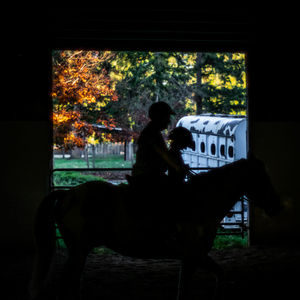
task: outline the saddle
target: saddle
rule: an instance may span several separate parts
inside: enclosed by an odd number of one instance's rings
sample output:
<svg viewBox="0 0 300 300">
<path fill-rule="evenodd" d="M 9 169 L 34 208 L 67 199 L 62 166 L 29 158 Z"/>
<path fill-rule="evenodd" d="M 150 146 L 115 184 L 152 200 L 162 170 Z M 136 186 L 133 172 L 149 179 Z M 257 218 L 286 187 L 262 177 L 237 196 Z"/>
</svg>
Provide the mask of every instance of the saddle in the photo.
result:
<svg viewBox="0 0 300 300">
<path fill-rule="evenodd" d="M 167 178 L 162 181 L 151 180 L 151 177 L 125 175 L 129 185 L 130 201 L 128 201 L 128 209 L 134 218 L 153 218 L 157 220 L 157 222 L 174 222 L 178 220 L 186 220 L 182 209 L 179 204 L 181 199 L 178 186 L 174 184 Z"/>
</svg>

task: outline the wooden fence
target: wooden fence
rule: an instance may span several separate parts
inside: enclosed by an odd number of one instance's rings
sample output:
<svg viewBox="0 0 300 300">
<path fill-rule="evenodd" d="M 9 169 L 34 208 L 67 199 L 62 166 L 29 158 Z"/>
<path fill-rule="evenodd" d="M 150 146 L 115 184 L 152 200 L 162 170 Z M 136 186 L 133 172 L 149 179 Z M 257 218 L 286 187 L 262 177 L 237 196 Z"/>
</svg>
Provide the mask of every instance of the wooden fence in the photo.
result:
<svg viewBox="0 0 300 300">
<path fill-rule="evenodd" d="M 123 155 L 125 160 L 133 161 L 136 150 L 136 144 L 129 142 L 120 142 L 118 143 L 101 143 L 94 145 L 88 145 L 83 149 L 79 148 L 75 148 L 71 151 L 65 152 L 62 150 L 54 150 L 54 155 L 61 155 L 64 157 L 78 158 L 82 158 L 87 156 L 95 158 L 103 158 L 114 155 Z"/>
</svg>

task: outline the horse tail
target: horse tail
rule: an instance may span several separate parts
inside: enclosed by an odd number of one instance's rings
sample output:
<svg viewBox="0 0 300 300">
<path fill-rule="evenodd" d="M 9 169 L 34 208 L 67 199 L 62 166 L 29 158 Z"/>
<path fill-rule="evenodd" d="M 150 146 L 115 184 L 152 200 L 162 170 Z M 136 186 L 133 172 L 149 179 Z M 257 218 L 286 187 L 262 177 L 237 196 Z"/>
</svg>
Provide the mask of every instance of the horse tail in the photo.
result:
<svg viewBox="0 0 300 300">
<path fill-rule="evenodd" d="M 46 287 L 55 251 L 56 245 L 55 215 L 55 204 L 56 200 L 62 197 L 65 193 L 65 191 L 54 191 L 44 198 L 38 207 L 34 225 L 34 234 L 36 250 L 36 254 L 32 277 L 29 289 L 31 299 L 38 299 L 42 291 Z"/>
</svg>

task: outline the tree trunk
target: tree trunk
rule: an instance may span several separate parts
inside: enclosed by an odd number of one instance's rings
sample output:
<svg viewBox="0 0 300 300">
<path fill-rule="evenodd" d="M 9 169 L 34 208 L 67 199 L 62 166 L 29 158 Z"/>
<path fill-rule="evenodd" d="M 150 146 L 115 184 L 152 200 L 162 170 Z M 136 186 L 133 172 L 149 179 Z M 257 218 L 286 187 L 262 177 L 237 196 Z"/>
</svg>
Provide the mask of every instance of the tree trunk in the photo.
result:
<svg viewBox="0 0 300 300">
<path fill-rule="evenodd" d="M 96 168 L 95 163 L 95 145 L 92 145 L 92 167 L 95 168 Z"/>
<path fill-rule="evenodd" d="M 197 53 L 196 60 L 196 66 L 195 64 L 196 72 L 196 88 L 194 96 L 194 100 L 196 104 L 196 111 L 197 115 L 202 114 L 203 112 L 203 97 L 200 95 L 199 90 L 201 87 L 202 81 L 201 83 L 202 78 L 202 74 L 201 67 L 202 67 L 201 62 L 201 58 L 202 54 L 201 53 Z"/>
<path fill-rule="evenodd" d="M 89 160 L 88 149 L 88 145 L 86 145 L 85 148 L 85 157 L 87 165 L 87 168 L 89 168 Z"/>
</svg>

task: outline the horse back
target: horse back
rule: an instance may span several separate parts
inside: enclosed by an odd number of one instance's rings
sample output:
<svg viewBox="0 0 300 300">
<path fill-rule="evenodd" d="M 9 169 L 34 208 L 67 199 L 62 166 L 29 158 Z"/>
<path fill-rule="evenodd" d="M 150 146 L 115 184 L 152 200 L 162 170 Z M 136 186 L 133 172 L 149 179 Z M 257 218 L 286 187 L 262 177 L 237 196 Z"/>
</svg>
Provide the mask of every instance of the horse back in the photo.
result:
<svg viewBox="0 0 300 300">
<path fill-rule="evenodd" d="M 109 212 L 112 208 L 113 204 L 116 200 L 119 188 L 111 183 L 104 181 L 92 181 L 81 185 L 77 187 L 73 190 L 71 202 L 80 204 L 80 212 L 83 217 L 96 217 Z"/>
</svg>

